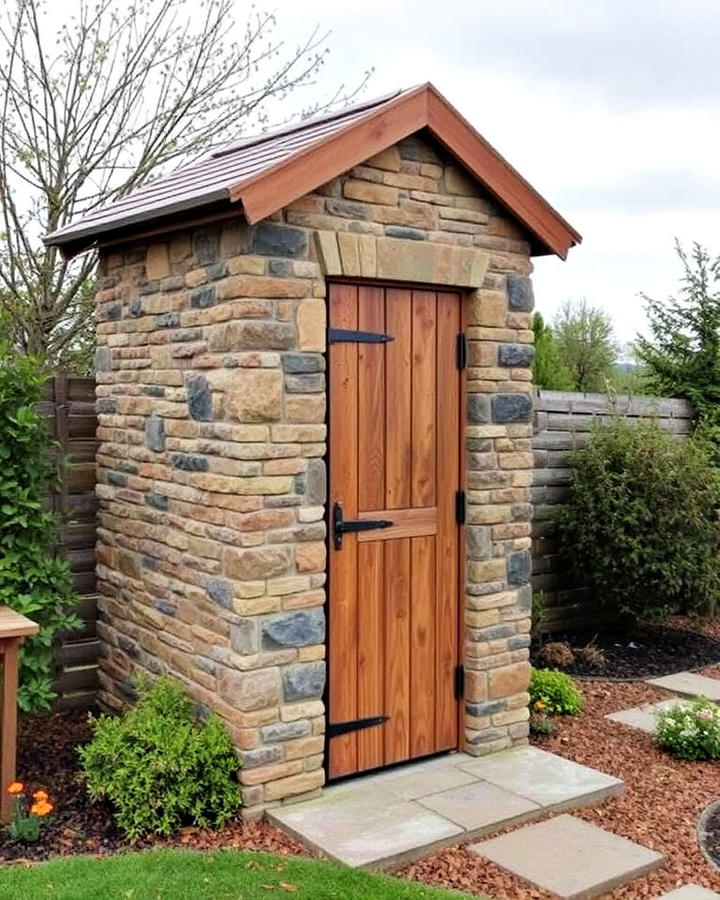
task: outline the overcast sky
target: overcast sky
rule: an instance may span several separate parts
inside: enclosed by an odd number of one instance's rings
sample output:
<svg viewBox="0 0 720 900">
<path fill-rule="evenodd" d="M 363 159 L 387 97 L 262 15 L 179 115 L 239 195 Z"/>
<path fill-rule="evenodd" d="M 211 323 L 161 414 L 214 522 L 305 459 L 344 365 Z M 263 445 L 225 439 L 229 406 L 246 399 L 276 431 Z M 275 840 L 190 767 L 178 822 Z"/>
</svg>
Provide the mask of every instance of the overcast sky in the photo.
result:
<svg viewBox="0 0 720 900">
<path fill-rule="evenodd" d="M 356 5 L 337 0 L 276 0 L 279 29 L 289 42 L 316 23 L 332 31 L 329 43 L 332 51 L 315 90 L 325 94 L 342 81 L 353 83 L 367 67 L 375 67 L 365 98 L 430 80 L 583 236 L 583 243 L 571 251 L 567 263 L 551 257 L 536 259 L 535 284 L 537 308 L 549 316 L 563 299 L 584 297 L 611 313 L 619 340 L 629 341 L 644 324 L 644 304 L 638 292 L 663 297 L 676 289 L 680 269 L 673 250 L 674 237 L 688 244 L 696 239 L 720 255 L 720 3 L 716 0 L 429 0 L 364 0 Z"/>
</svg>

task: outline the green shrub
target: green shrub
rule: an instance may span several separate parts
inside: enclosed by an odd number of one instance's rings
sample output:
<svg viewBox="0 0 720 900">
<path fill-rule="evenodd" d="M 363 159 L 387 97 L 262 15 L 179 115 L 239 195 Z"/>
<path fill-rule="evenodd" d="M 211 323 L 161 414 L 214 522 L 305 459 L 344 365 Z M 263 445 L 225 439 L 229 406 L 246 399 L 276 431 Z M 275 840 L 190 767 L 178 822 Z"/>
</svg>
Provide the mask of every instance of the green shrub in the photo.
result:
<svg viewBox="0 0 720 900">
<path fill-rule="evenodd" d="M 720 709 L 712 702 L 703 698 L 697 698 L 688 702 L 681 701 L 658 712 L 655 730 L 655 740 L 660 748 L 683 760 L 712 760 L 720 758 Z"/>
<path fill-rule="evenodd" d="M 135 707 L 121 717 L 100 716 L 92 719 L 93 741 L 79 749 L 87 789 L 92 799 L 108 799 L 114 807 L 116 823 L 132 840 L 147 834 L 170 835 L 183 825 L 212 826 L 224 824 L 237 812 L 241 804 L 241 793 L 235 777 L 239 764 L 228 733 L 213 713 L 202 724 L 196 720 L 193 704 L 181 687 L 163 677 L 151 687 L 138 681 L 139 698 Z"/>
<path fill-rule="evenodd" d="M 50 455 L 52 444 L 44 417 L 37 410 L 36 405 L 42 398 L 47 374 L 39 360 L 17 354 L 5 343 L 0 343 L 0 602 L 29 617 L 40 625 L 39 633 L 25 641 L 21 649 L 18 702 L 22 712 L 35 712 L 49 708 L 55 695 L 52 689 L 54 641 L 58 631 L 76 628 L 80 621 L 68 611 L 78 600 L 72 589 L 72 577 L 68 564 L 54 555 L 53 549 L 57 541 L 58 521 L 54 513 L 45 507 L 45 495 L 54 473 Z"/>
<path fill-rule="evenodd" d="M 583 704 L 583 696 L 580 689 L 572 678 L 568 674 L 556 670 L 538 669 L 533 668 L 531 672 L 530 693 L 530 710 L 536 712 L 543 712 L 548 715 L 575 715 L 582 711 Z M 542 706 L 538 707 L 539 702 Z"/>
<path fill-rule="evenodd" d="M 716 506 L 720 498 L 720 473 L 712 465 L 708 446 L 696 440 L 678 441 L 654 423 L 629 424 L 626 420 L 614 419 L 608 425 L 595 428 L 587 445 L 573 453 L 570 496 L 557 518 L 562 551 L 598 603 L 634 620 L 660 619 L 677 612 L 713 611 L 720 595 L 720 566 Z"/>
</svg>

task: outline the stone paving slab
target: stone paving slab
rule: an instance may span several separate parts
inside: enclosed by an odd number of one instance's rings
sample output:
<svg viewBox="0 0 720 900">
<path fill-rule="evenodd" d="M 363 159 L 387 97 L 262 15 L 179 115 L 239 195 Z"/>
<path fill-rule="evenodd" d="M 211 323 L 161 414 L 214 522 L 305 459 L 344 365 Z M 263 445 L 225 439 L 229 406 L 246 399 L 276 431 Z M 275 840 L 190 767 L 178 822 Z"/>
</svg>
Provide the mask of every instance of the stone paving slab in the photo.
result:
<svg viewBox="0 0 720 900">
<path fill-rule="evenodd" d="M 693 697 L 703 696 L 713 701 L 720 701 L 720 680 L 690 672 L 680 672 L 675 674 L 652 679 L 647 679 L 645 683 L 683 695 Z"/>
<path fill-rule="evenodd" d="M 656 900 L 720 900 L 720 894 L 696 884 L 688 884 L 662 895 Z"/>
<path fill-rule="evenodd" d="M 329 786 L 318 798 L 269 810 L 267 818 L 319 853 L 352 866 L 385 869 L 416 859 L 436 848 L 495 831 L 508 824 L 532 819 L 551 809 L 581 806 L 621 791 L 623 782 L 538 749 L 529 747 L 495 754 L 481 759 L 458 753 L 402 766 Z"/>
<path fill-rule="evenodd" d="M 482 780 L 489 782 L 533 801 L 545 809 L 560 810 L 593 804 L 622 792 L 624 784 L 618 779 L 535 747 L 522 747 L 503 751 L 462 764 L 460 768 Z"/>
<path fill-rule="evenodd" d="M 490 783 L 475 780 L 472 784 L 424 797 L 420 801 L 422 805 L 440 814 L 464 828 L 469 835 L 478 836 L 490 830 L 496 830 L 507 825 L 520 822 L 537 815 L 542 810 L 539 805 L 525 798 Z"/>
<path fill-rule="evenodd" d="M 607 714 L 604 718 L 650 733 L 654 733 L 656 721 L 656 712 L 662 710 L 677 706 L 681 706 L 687 702 L 677 698 L 672 698 L 654 703 L 619 711 L 615 713 Z"/>
<path fill-rule="evenodd" d="M 583 900 L 601 895 L 662 865 L 662 855 L 577 818 L 564 814 L 470 846 L 468 851 L 492 861 L 507 871 L 540 888 L 550 891 L 564 900 Z"/>
</svg>

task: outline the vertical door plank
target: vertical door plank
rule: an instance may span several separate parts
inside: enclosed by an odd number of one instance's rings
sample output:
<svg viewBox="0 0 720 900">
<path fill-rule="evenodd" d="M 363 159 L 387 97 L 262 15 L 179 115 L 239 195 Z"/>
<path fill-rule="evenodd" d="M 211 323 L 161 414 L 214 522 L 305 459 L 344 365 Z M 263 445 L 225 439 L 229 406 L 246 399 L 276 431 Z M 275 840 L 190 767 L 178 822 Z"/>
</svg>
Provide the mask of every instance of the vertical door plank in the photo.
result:
<svg viewBox="0 0 720 900">
<path fill-rule="evenodd" d="M 410 566 L 410 538 L 385 541 L 385 582 L 384 586 L 386 614 L 385 619 L 385 712 L 390 718 L 384 726 L 385 764 L 401 761 L 409 758 L 410 649 L 409 644 Z"/>
<path fill-rule="evenodd" d="M 373 717 L 385 714 L 384 679 L 384 541 L 360 542 L 358 548 L 358 718 Z M 384 761 L 383 726 L 375 726 L 358 732 L 358 767 L 360 771 L 382 766 Z"/>
<path fill-rule="evenodd" d="M 460 328 L 460 295 L 439 292 L 437 310 L 437 441 L 438 530 L 436 538 L 436 597 L 435 618 L 437 623 L 436 662 L 436 750 L 456 748 L 458 741 L 458 707 L 454 695 L 454 669 L 459 660 L 458 648 L 459 632 L 459 529 L 455 520 L 454 497 L 460 485 L 460 374 L 455 365 L 455 341 Z"/>
<path fill-rule="evenodd" d="M 436 585 L 435 536 L 411 538 L 411 667 L 411 682 L 410 755 L 414 757 L 435 752 L 435 694 L 436 686 L 435 595 Z"/>
<path fill-rule="evenodd" d="M 357 541 L 355 535 L 344 535 L 342 550 L 331 549 L 330 559 L 329 660 L 330 681 L 329 694 L 329 722 L 334 723 L 357 719 Z M 358 344 L 353 343 L 331 344 L 330 357 L 330 507 L 336 500 L 342 502 L 344 517 L 350 519 L 357 518 L 357 419 L 358 415 L 357 384 Z M 333 327 L 357 329 L 358 289 L 352 285 L 330 285 L 330 321 Z M 357 770 L 357 732 L 352 732 L 329 739 L 329 775 L 334 778 Z"/>
<path fill-rule="evenodd" d="M 436 453 L 436 293 L 429 291 L 412 291 L 412 414 L 411 419 L 412 439 L 411 488 L 411 506 L 416 507 L 435 506 Z"/>
<path fill-rule="evenodd" d="M 409 508 L 411 500 L 410 468 L 411 458 L 411 356 L 412 348 L 411 291 L 387 288 L 386 295 L 386 331 L 395 339 L 385 345 L 386 379 L 386 509 Z"/>
<path fill-rule="evenodd" d="M 358 392 L 359 413 L 358 426 L 358 507 L 360 511 L 385 509 L 385 344 L 361 343 L 359 347 Z M 358 328 L 363 331 L 385 332 L 385 291 L 381 288 L 359 287 Z"/>
</svg>

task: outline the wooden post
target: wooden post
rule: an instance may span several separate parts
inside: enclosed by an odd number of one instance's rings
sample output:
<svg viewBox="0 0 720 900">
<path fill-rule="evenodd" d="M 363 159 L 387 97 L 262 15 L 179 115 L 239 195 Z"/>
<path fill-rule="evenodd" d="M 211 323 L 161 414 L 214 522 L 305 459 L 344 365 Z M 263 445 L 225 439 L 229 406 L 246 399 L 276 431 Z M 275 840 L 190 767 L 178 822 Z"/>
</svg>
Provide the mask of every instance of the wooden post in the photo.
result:
<svg viewBox="0 0 720 900">
<path fill-rule="evenodd" d="M 3 669 L 2 690 L 0 695 L 1 709 L 0 728 L 0 822 L 7 824 L 10 820 L 12 809 L 12 798 L 7 791 L 8 785 L 16 779 L 17 705 L 18 671 L 18 650 L 25 637 L 37 633 L 39 627 L 36 623 L 6 607 L 0 607 L 0 653 L 3 659 Z"/>
</svg>

